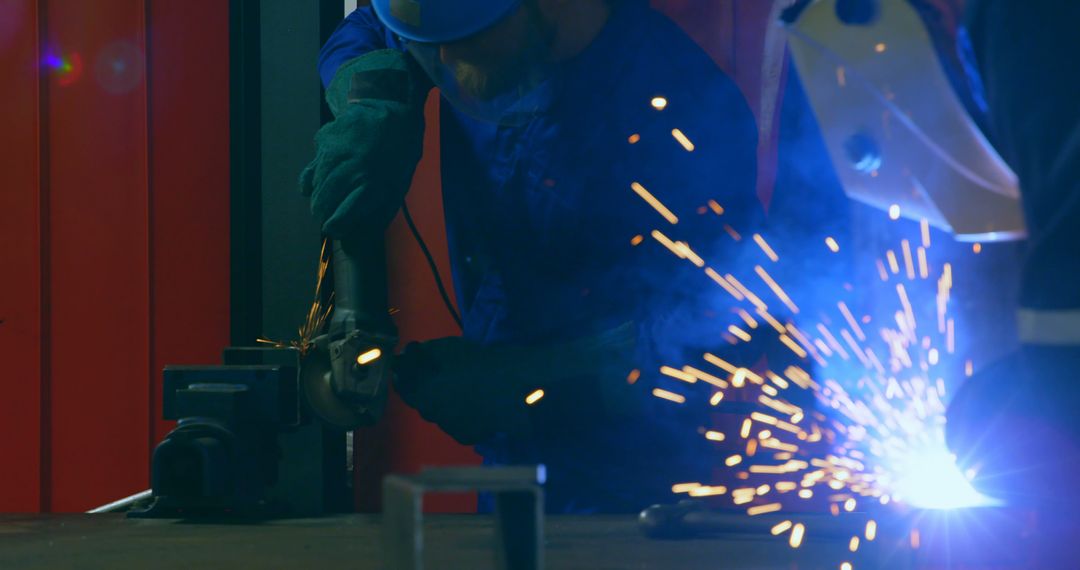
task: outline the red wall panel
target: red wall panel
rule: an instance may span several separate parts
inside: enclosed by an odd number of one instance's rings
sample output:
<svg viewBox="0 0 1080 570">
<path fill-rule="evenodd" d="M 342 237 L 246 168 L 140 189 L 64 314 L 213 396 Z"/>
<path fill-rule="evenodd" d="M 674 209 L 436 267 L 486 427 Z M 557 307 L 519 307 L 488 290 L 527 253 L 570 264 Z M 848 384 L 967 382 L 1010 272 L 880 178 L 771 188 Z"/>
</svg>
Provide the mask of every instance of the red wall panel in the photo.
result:
<svg viewBox="0 0 1080 570">
<path fill-rule="evenodd" d="M 41 333 L 41 295 L 39 157 L 38 121 L 37 10 L 33 0 L 0 0 L 0 102 L 0 204 L 0 362 L 4 362 L 0 377 L 0 458 L 0 511 L 29 512 L 39 510 L 41 463 L 40 447 Z"/>
<path fill-rule="evenodd" d="M 82 70 L 68 82 L 61 75 L 50 82 L 46 99 L 48 122 L 43 128 L 48 154 L 48 251 L 49 408 L 51 461 L 49 510 L 60 511 L 80 510 L 147 488 L 149 400 L 148 207 L 146 150 L 147 138 L 143 1 L 139 0 L 101 0 L 93 2 L 45 2 L 49 45 L 69 59 L 83 62 Z"/>
<path fill-rule="evenodd" d="M 0 1 L 0 157 L 0 358 L 5 363 L 0 379 L 5 397 L 0 399 L 0 511 L 79 511 L 147 488 L 150 450 L 167 428 L 160 420 L 160 368 L 167 363 L 215 362 L 228 339 L 228 205 L 228 3 L 215 1 L 103 0 L 93 2 Z"/>
<path fill-rule="evenodd" d="M 150 3 L 149 65 L 151 290 L 152 328 L 150 374 L 152 422 L 151 443 L 156 444 L 172 427 L 161 419 L 160 371 L 166 364 L 203 364 L 219 362 L 222 348 L 229 344 L 229 134 L 228 3 L 220 0 L 156 0 Z"/>
</svg>

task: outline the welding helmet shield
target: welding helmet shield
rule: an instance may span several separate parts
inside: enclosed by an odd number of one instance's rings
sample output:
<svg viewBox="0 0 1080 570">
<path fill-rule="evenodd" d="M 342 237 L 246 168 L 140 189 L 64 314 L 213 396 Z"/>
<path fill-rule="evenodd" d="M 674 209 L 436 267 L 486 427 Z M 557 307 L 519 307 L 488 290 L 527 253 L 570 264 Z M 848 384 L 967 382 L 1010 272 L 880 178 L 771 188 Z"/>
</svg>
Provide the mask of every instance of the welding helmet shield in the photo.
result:
<svg viewBox="0 0 1080 570">
<path fill-rule="evenodd" d="M 547 110 L 553 100 L 555 73 L 548 56 L 553 33 L 532 0 L 449 1 L 377 0 L 373 4 L 376 13 L 389 29 L 397 34 L 446 99 L 458 110 L 478 120 L 506 125 L 518 125 Z"/>
<path fill-rule="evenodd" d="M 903 217 L 927 221 L 962 240 L 991 241 L 1022 237 L 1025 231 L 1016 176 L 995 151 L 972 118 L 951 83 L 925 23 L 908 2 L 874 2 L 873 17 L 846 22 L 840 0 L 822 0 L 784 18 L 793 60 L 805 87 L 834 166 L 849 197 L 881 209 L 898 210 Z"/>
</svg>

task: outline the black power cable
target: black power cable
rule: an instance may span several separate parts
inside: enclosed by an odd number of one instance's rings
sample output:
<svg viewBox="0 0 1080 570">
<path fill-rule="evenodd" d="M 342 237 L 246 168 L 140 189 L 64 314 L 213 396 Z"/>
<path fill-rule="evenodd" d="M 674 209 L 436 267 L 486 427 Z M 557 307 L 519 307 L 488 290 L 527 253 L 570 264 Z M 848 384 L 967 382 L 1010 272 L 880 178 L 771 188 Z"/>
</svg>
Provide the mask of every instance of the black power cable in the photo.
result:
<svg viewBox="0 0 1080 570">
<path fill-rule="evenodd" d="M 438 290 L 445 305 L 452 318 L 459 328 L 463 329 L 463 323 L 461 318 L 450 299 L 436 264 L 411 215 L 406 203 L 402 203 L 402 214 L 412 234 L 422 251 L 430 268 L 437 285 Z"/>
</svg>

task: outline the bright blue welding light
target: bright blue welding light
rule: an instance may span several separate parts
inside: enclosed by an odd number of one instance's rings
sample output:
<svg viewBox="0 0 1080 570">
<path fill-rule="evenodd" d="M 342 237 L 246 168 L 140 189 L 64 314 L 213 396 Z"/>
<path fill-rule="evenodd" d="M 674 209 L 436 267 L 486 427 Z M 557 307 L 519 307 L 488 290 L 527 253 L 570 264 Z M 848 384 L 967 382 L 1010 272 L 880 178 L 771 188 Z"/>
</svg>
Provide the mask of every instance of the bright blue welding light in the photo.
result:
<svg viewBox="0 0 1080 570">
<path fill-rule="evenodd" d="M 943 510 L 976 507 L 997 506 L 999 502 L 977 491 L 956 463 L 955 457 L 941 443 L 940 446 L 932 446 L 912 452 L 897 470 L 896 493 L 902 501 L 917 508 Z"/>
</svg>

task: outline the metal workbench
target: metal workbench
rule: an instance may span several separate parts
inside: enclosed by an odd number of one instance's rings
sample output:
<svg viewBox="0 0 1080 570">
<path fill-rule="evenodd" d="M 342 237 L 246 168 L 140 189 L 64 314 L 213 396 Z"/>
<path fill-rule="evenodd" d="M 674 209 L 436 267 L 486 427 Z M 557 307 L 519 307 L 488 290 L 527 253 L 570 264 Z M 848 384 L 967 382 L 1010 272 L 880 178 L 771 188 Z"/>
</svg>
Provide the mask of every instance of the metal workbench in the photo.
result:
<svg viewBox="0 0 1080 570">
<path fill-rule="evenodd" d="M 881 519 L 875 542 L 864 541 L 856 554 L 849 552 L 848 520 L 855 534 L 866 523 L 857 514 L 839 519 L 823 515 L 774 513 L 748 519 L 744 513 L 729 513 L 731 532 L 709 538 L 667 541 L 649 540 L 640 533 L 634 516 L 546 516 L 544 523 L 544 553 L 547 569 L 617 570 L 660 570 L 839 569 L 842 562 L 853 563 L 853 570 L 1024 569 L 1076 569 L 1078 525 L 1068 508 L 1051 519 L 1028 512 L 1000 509 L 980 509 L 971 511 L 915 512 Z M 123 514 L 0 515 L 0 570 L 73 569 L 181 568 L 232 569 L 320 568 L 369 570 L 383 568 L 383 531 L 379 515 L 352 514 L 310 519 L 287 519 L 258 523 L 194 523 L 163 519 L 126 519 Z M 494 518 L 486 515 L 426 515 L 424 520 L 425 568 L 431 570 L 479 570 L 493 568 Z M 799 549 L 791 549 L 785 536 L 772 537 L 767 530 L 771 524 L 789 517 L 806 523 L 806 538 Z M 913 524 L 922 528 L 919 549 L 911 549 L 910 530 Z"/>
<path fill-rule="evenodd" d="M 253 524 L 196 524 L 167 520 L 130 520 L 118 514 L 97 515 L 0 515 L 0 569 L 110 568 L 215 568 L 244 569 L 300 568 L 381 569 L 381 532 L 379 517 L 372 515 L 345 515 L 315 519 L 295 519 Z M 547 569 L 621 570 L 744 569 L 837 569 L 841 561 L 851 560 L 857 569 L 880 567 L 880 562 L 847 553 L 847 542 L 809 537 L 800 549 L 792 550 L 784 539 L 759 534 L 677 541 L 652 541 L 640 536 L 633 517 L 603 516 L 578 516 L 570 517 L 548 517 L 545 525 Z M 492 518 L 479 515 L 436 515 L 426 518 L 426 569 L 481 569 L 493 567 L 491 551 Z M 909 567 L 911 555 L 901 555 L 886 567 L 901 569 Z"/>
</svg>

